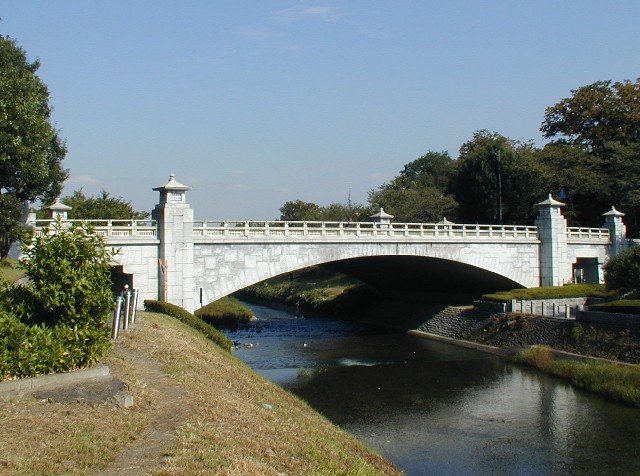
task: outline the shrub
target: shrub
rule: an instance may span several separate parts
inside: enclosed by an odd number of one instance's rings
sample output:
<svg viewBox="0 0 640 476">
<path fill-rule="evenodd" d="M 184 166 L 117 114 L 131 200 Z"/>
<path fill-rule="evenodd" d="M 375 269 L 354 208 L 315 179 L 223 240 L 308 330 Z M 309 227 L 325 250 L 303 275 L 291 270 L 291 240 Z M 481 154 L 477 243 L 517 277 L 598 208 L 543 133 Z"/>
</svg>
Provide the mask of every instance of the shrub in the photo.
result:
<svg viewBox="0 0 640 476">
<path fill-rule="evenodd" d="M 29 279 L 29 283 L 23 286 L 0 284 L 0 379 L 33 376 L 46 373 L 66 371 L 87 366 L 97 361 L 109 348 L 108 328 L 104 325 L 111 313 L 113 302 L 109 272 L 112 253 L 105 249 L 102 237 L 93 235 L 90 229 L 84 226 L 73 226 L 65 229 L 59 221 L 54 231 L 37 238 L 26 252 L 26 259 L 22 264 Z"/>
<path fill-rule="evenodd" d="M 640 288 L 640 246 L 635 246 L 626 249 L 616 256 L 610 259 L 604 266 L 606 286 L 608 290 L 619 290 L 623 293 L 627 293 Z"/>
<path fill-rule="evenodd" d="M 109 348 L 109 342 L 104 329 L 79 328 L 60 325 L 51 328 L 43 324 L 37 325 L 28 325 L 7 314 L 0 314 L 0 380 L 29 377 L 55 372 L 63 372 L 88 366 L 99 360 Z"/>
<path fill-rule="evenodd" d="M 81 225 L 73 225 L 66 229 L 60 221 L 55 224 L 54 233 L 38 237 L 25 253 L 25 258 L 22 263 L 30 282 L 26 289 L 32 296 L 28 304 L 34 305 L 32 318 L 50 325 L 64 325 L 95 328 L 103 325 L 111 312 L 113 303 L 111 288 L 110 267 L 114 253 L 106 249 L 103 237 L 93 233 L 89 227 Z"/>
<path fill-rule="evenodd" d="M 146 311 L 157 312 L 166 314 L 175 318 L 205 335 L 210 340 L 225 350 L 230 351 L 232 346 L 232 342 L 218 330 L 211 325 L 205 322 L 193 314 L 178 306 L 170 303 L 154 300 L 144 300 L 144 307 Z"/>
</svg>

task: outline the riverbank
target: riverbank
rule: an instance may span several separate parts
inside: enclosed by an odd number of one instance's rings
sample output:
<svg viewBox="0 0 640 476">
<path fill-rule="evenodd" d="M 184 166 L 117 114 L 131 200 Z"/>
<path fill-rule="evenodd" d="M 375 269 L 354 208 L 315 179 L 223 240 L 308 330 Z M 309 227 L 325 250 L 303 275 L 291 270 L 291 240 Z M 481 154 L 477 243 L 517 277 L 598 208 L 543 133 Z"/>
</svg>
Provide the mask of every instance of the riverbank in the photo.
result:
<svg viewBox="0 0 640 476">
<path fill-rule="evenodd" d="M 3 423 L 3 432 L 0 438 L 0 474 L 97 474 L 123 474 L 128 473 L 257 475 L 274 474 L 401 474 L 390 463 L 366 448 L 352 437 L 329 422 L 303 402 L 255 373 L 238 360 L 173 318 L 160 314 L 140 312 L 135 328 L 122 335 L 107 361 L 113 375 L 126 383 L 134 397 L 134 405 L 126 409 L 109 404 L 59 403 L 52 400 L 27 400 L 0 404 L 0 419 Z"/>
</svg>

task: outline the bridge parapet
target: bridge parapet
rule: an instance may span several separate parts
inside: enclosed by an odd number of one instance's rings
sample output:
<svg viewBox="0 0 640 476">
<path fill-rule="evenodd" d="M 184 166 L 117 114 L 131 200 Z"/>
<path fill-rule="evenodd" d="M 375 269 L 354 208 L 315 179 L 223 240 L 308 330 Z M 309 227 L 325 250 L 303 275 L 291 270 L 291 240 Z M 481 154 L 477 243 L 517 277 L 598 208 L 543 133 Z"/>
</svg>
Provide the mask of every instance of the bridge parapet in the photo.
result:
<svg viewBox="0 0 640 476">
<path fill-rule="evenodd" d="M 385 224 L 369 222 L 350 222 L 256 221 L 207 221 L 195 221 L 193 229 L 194 235 L 199 241 L 216 240 L 231 240 L 235 238 L 258 238 L 263 239 L 268 237 L 300 239 L 315 238 L 378 238 L 385 239 L 392 238 L 427 239 L 448 238 L 483 239 L 538 240 L 537 228 L 533 226 L 492 225 L 437 223 L 395 223 Z"/>
<path fill-rule="evenodd" d="M 568 243 L 591 241 L 602 243 L 608 243 L 611 241 L 610 230 L 606 228 L 593 228 L 571 227 L 567 227 L 567 237 Z"/>
<path fill-rule="evenodd" d="M 96 234 L 101 235 L 108 239 L 111 238 L 157 238 L 157 226 L 155 220 L 63 220 L 65 225 L 73 223 L 83 224 L 87 224 L 93 228 Z M 50 218 L 45 220 L 36 220 L 34 227 L 35 237 L 44 235 L 46 229 L 53 229 L 53 225 L 56 221 Z"/>
</svg>

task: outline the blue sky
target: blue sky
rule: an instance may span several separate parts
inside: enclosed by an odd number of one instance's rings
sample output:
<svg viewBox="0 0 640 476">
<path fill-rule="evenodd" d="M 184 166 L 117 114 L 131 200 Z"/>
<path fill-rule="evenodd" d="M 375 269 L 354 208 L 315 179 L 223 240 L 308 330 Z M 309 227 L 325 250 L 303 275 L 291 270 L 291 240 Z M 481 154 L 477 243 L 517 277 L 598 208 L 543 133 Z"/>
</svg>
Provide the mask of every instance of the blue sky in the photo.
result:
<svg viewBox="0 0 640 476">
<path fill-rule="evenodd" d="M 430 150 L 447 151 L 455 158 L 459 148 L 476 130 L 487 129 L 510 137 L 543 143 L 539 129 L 545 109 L 571 94 L 571 90 L 601 79 L 634 80 L 640 76 L 640 1 L 618 1 L 391 1 L 367 0 L 303 1 L 193 0 L 157 1 L 3 0 L 0 9 L 0 33 L 14 37 L 32 59 L 41 59 L 39 75 L 49 87 L 54 120 L 69 149 L 64 165 L 71 170 L 64 194 L 81 188 L 89 195 L 104 189 L 131 202 L 137 210 L 151 210 L 158 199 L 152 188 L 164 184 L 172 172 L 180 182 L 194 187 L 187 197 L 199 219 L 276 219 L 284 201 L 299 199 L 324 205 L 347 200 L 350 185 L 355 202 L 366 203 L 367 192 L 396 176 L 404 165 Z"/>
</svg>

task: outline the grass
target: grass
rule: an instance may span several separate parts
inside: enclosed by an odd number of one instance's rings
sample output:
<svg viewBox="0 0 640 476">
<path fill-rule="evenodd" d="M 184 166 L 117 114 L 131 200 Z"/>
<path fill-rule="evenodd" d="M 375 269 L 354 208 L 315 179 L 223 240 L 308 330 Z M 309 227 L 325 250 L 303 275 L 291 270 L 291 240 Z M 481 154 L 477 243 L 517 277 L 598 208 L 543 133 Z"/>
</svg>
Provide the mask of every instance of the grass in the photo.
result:
<svg viewBox="0 0 640 476">
<path fill-rule="evenodd" d="M 8 281 L 12 283 L 17 281 L 25 276 L 24 270 L 19 267 L 19 263 L 15 260 L 8 258 L 0 261 L 0 279 Z"/>
<path fill-rule="evenodd" d="M 607 292 L 604 284 L 568 284 L 563 286 L 542 287 L 517 289 L 490 294 L 486 294 L 481 297 L 486 300 L 496 301 L 525 300 L 536 300 L 565 298 L 582 297 L 607 297 L 613 295 Z"/>
<path fill-rule="evenodd" d="M 243 363 L 190 327 L 167 315 L 140 311 L 136 328 L 122 334 L 114 352 L 107 361 L 113 374 L 127 383 L 134 395 L 135 406 L 127 409 L 107 405 L 61 404 L 39 401 L 0 403 L 0 419 L 3 431 L 0 435 L 0 474 L 95 474 L 119 453 L 128 442 L 142 437 L 142 432 L 164 409 L 152 382 L 140 380 L 138 354 L 161 364 L 169 379 L 185 391 L 180 404 L 189 408 L 186 418 L 179 426 L 174 444 L 165 454 L 164 462 L 160 466 L 144 469 L 145 474 L 162 475 L 187 474 L 238 475 L 360 475 L 401 474 L 393 465 L 365 447 L 291 394 L 255 373 Z"/>
<path fill-rule="evenodd" d="M 236 328 L 240 325 L 248 324 L 254 316 L 252 312 L 237 299 L 228 296 L 208 304 L 196 310 L 194 314 L 215 327 L 219 329 Z"/>
<path fill-rule="evenodd" d="M 625 366 L 611 363 L 587 362 L 573 360 L 555 359 L 550 349 L 545 347 L 532 347 L 522 351 L 513 359 L 517 362 L 533 366 L 543 371 L 570 381 L 577 387 L 606 397 L 614 400 L 640 407 L 640 366 Z"/>
</svg>

